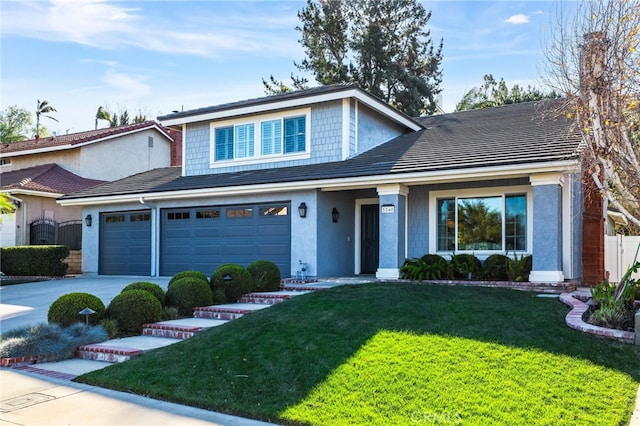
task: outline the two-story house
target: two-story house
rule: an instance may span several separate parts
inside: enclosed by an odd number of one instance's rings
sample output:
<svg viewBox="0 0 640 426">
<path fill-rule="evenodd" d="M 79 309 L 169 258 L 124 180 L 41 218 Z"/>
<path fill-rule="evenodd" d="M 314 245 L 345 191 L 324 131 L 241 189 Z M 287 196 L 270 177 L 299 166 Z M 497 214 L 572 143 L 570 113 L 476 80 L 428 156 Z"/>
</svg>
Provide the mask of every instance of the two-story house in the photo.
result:
<svg viewBox="0 0 640 426">
<path fill-rule="evenodd" d="M 65 194 L 92 187 L 100 183 L 118 179 L 155 168 L 170 166 L 173 161 L 179 164 L 181 153 L 171 155 L 181 143 L 179 132 L 172 132 L 154 121 L 29 140 L 2 145 L 0 151 L 0 191 L 8 196 L 17 207 L 16 214 L 3 216 L 0 244 L 6 246 L 52 243 L 56 224 L 84 221 L 81 206 L 60 206 L 55 200 Z"/>
<path fill-rule="evenodd" d="M 333 85 L 159 116 L 163 125 L 183 131 L 183 166 L 157 169 L 62 197 L 62 206 L 80 206 L 96 220 L 83 233 L 83 262 L 85 273 L 114 274 L 171 275 L 190 268 L 210 274 L 220 263 L 234 262 L 246 265 L 257 258 L 274 261 L 285 277 L 294 276 L 305 263 L 308 275 L 324 277 L 374 273 L 377 278 L 397 278 L 404 259 L 430 254 L 472 253 L 482 259 L 493 253 L 533 254 L 532 282 L 555 282 L 581 278 L 582 208 L 581 174 L 577 149 L 579 140 L 564 119 L 554 119 L 544 114 L 547 103 L 529 103 L 413 119 L 354 85 Z"/>
</svg>

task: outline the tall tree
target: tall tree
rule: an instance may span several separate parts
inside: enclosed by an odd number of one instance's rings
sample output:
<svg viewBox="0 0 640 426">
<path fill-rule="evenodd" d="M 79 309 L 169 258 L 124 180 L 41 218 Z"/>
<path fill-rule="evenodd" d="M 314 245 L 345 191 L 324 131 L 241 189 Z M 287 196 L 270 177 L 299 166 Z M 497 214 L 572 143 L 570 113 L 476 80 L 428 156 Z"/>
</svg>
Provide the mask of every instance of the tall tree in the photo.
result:
<svg viewBox="0 0 640 426">
<path fill-rule="evenodd" d="M 491 74 L 483 76 L 484 82 L 481 86 L 474 87 L 465 93 L 456 106 L 456 111 L 461 111 L 478 109 L 503 105 L 508 104 L 559 98 L 560 96 L 556 91 L 545 92 L 529 85 L 526 89 L 514 84 L 510 89 L 502 77 L 498 83 Z"/>
<path fill-rule="evenodd" d="M 50 105 L 49 105 L 48 101 L 44 100 L 43 101 L 37 100 L 36 115 L 36 130 L 35 128 L 36 137 L 40 137 L 40 116 L 42 115 L 47 118 L 51 119 L 57 122 L 59 120 L 49 115 L 45 115 L 56 111 L 56 109 Z"/>
<path fill-rule="evenodd" d="M 32 124 L 32 118 L 31 114 L 28 110 L 14 106 L 9 106 L 8 108 L 0 113 L 0 142 L 5 143 L 10 143 L 28 139 L 28 133 Z"/>
<path fill-rule="evenodd" d="M 306 56 L 300 64 L 295 64 L 300 71 L 312 73 L 316 81 L 321 85 L 356 82 L 366 90 L 408 114 L 414 116 L 434 113 L 436 106 L 435 96 L 441 91 L 439 86 L 442 80 L 441 67 L 443 40 L 435 49 L 427 25 L 431 16 L 418 0 L 307 0 L 307 6 L 297 13 L 302 25 L 295 28 L 301 33 L 300 43 L 304 47 Z M 267 94 L 287 91 L 289 87 L 271 77 L 271 84 L 263 79 Z M 304 87 L 306 81 L 292 76 L 296 88 Z"/>
<path fill-rule="evenodd" d="M 145 122 L 147 119 L 146 115 L 139 110 L 132 120 L 129 111 L 125 108 L 120 108 L 119 112 L 113 112 L 108 109 L 108 107 L 99 106 L 95 116 L 95 127 L 97 130 L 98 120 L 104 120 L 108 122 L 110 127 L 114 127 L 127 125 L 132 123 L 137 124 Z"/>
<path fill-rule="evenodd" d="M 573 120 L 584 141 L 583 163 L 588 173 L 588 183 L 594 184 L 602 196 L 632 223 L 640 228 L 640 0 L 581 0 L 574 16 L 567 18 L 561 9 L 547 49 L 547 78 L 549 85 L 564 94 L 566 101 L 560 113 Z"/>
</svg>

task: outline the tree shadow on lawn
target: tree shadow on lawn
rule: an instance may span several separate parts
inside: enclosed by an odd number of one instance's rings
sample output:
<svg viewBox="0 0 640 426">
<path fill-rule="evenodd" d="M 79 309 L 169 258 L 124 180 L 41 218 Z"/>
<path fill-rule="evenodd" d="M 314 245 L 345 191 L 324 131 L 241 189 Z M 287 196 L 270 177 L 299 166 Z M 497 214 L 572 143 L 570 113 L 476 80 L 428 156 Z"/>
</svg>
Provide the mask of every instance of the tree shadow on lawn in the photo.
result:
<svg viewBox="0 0 640 426">
<path fill-rule="evenodd" d="M 640 382 L 640 363 L 634 346 L 594 337 L 568 328 L 563 321 L 569 309 L 556 299 L 537 298 L 535 293 L 503 289 L 406 284 L 369 284 L 341 287 L 296 297 L 282 304 L 252 314 L 200 334 L 189 340 L 146 354 L 142 357 L 79 377 L 79 381 L 141 394 L 200 407 L 270 420 L 283 421 L 279 414 L 298 404 L 381 331 L 400 331 L 418 335 L 449 336 L 572 357 L 626 374 Z"/>
</svg>

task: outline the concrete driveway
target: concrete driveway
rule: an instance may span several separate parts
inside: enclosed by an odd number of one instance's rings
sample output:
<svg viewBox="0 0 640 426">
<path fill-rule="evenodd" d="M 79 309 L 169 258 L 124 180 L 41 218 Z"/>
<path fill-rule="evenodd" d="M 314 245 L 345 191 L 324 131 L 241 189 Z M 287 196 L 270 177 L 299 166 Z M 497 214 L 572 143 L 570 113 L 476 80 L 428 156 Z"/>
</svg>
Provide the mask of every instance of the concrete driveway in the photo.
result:
<svg viewBox="0 0 640 426">
<path fill-rule="evenodd" d="M 154 282 L 166 290 L 170 277 L 109 276 L 87 275 L 83 275 L 68 278 L 6 286 L 0 288 L 0 332 L 4 333 L 11 330 L 40 323 L 47 322 L 47 315 L 49 307 L 58 297 L 71 292 L 84 292 L 92 294 L 100 298 L 106 307 L 115 296 L 128 284 L 138 281 Z"/>
</svg>

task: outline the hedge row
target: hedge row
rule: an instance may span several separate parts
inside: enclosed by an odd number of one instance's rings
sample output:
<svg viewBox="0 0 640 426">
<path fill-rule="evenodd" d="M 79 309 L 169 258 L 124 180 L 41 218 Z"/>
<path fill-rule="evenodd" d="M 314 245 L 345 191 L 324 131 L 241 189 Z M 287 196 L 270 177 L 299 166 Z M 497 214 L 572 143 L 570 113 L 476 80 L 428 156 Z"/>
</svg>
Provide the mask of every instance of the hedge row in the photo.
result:
<svg viewBox="0 0 640 426">
<path fill-rule="evenodd" d="M 0 269 L 5 275 L 20 276 L 65 276 L 68 266 L 63 260 L 69 256 L 69 250 L 66 246 L 58 245 L 43 245 L 41 246 L 24 246 L 4 247 L 0 248 Z"/>
<path fill-rule="evenodd" d="M 532 267 L 532 259 L 531 255 L 510 257 L 502 254 L 490 255 L 483 263 L 473 254 L 454 254 L 449 261 L 440 255 L 428 254 L 420 258 L 406 259 L 401 268 L 401 278 L 415 281 L 448 279 L 465 280 L 521 281 L 527 281 Z"/>
</svg>

